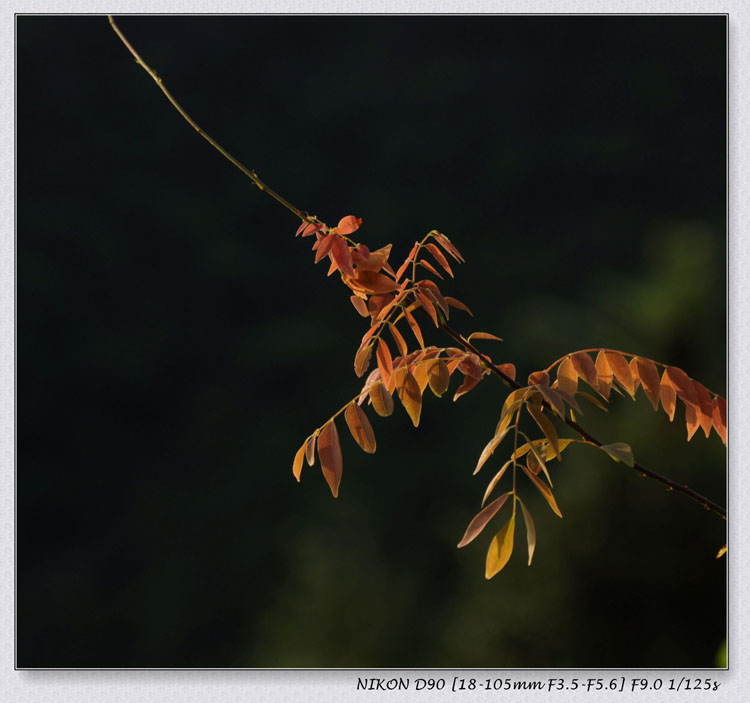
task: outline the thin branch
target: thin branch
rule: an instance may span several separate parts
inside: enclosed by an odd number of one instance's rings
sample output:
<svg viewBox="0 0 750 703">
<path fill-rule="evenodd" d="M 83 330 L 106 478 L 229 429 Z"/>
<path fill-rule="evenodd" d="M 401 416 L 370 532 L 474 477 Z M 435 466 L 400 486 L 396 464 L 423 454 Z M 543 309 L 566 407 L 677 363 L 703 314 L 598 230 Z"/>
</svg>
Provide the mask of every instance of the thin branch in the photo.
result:
<svg viewBox="0 0 750 703">
<path fill-rule="evenodd" d="M 266 193 L 302 220 L 312 222 L 318 220 L 294 206 L 268 186 L 259 178 L 255 171 L 247 168 L 201 129 L 174 98 L 164 85 L 162 80 L 154 70 L 146 64 L 115 23 L 112 16 L 108 15 L 109 22 L 116 34 L 141 67 L 149 74 L 170 102 L 191 127 L 214 148 L 248 177 L 262 192 Z M 672 490 L 687 496 L 719 515 L 726 520 L 726 512 L 724 508 L 686 486 L 676 482 L 635 462 L 632 468 L 641 474 L 659 481 Z M 441 320 L 440 327 L 467 350 L 477 355 L 487 367 L 508 386 L 516 389 L 523 387 L 506 374 L 465 338 Z M 563 418 L 564 422 L 586 440 L 600 447 L 603 444 L 575 422 L 567 418 Z"/>
<path fill-rule="evenodd" d="M 115 32 L 140 66 L 150 75 L 170 102 L 188 124 L 214 148 L 248 177 L 259 189 L 272 197 L 302 220 L 309 221 L 316 221 L 313 217 L 295 207 L 263 182 L 254 170 L 249 169 L 238 160 L 230 154 L 209 135 L 201 129 L 170 93 L 159 76 L 141 57 L 133 47 L 116 24 L 112 16 L 108 15 L 109 22 Z"/>
</svg>

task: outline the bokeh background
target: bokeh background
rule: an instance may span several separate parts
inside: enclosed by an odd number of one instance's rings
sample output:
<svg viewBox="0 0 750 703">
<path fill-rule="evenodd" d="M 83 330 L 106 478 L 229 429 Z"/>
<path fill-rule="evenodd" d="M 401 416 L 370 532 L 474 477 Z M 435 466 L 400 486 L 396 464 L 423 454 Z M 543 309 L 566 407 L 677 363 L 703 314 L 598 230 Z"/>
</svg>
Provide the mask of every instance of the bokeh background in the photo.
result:
<svg viewBox="0 0 750 703">
<path fill-rule="evenodd" d="M 302 440 L 359 390 L 351 360 L 366 325 L 349 304 L 347 289 L 313 262 L 308 240 L 294 240 L 297 221 L 194 134 L 132 58 L 102 16 L 17 17 L 17 664 L 21 667 L 713 667 L 726 630 L 726 561 L 713 559 L 725 539 L 725 523 L 690 501 L 584 448 L 571 448 L 553 474 L 563 521 L 527 490 L 539 537 L 534 565 L 527 568 L 523 529 L 510 565 L 490 582 L 482 576 L 491 530 L 463 551 L 455 548 L 501 455 L 474 478 L 470 473 L 498 418 L 504 388 L 490 379 L 456 403 L 427 394 L 418 430 L 400 407 L 387 419 L 373 418 L 379 451 L 363 455 L 340 423 L 345 465 L 340 497 L 334 501 L 316 466 L 295 483 L 290 462 Z M 449 234 L 468 261 L 443 289 L 470 304 L 476 318 L 454 314 L 457 328 L 493 331 L 506 341 L 487 345 L 497 362 L 514 361 L 522 377 L 576 348 L 614 347 L 677 365 L 719 393 L 726 384 L 725 78 L 726 18 L 719 16 L 437 16 L 433 17 L 127 16 L 117 22 L 200 126 L 296 205 L 332 222 L 349 213 L 365 218 L 359 237 L 373 248 L 391 241 L 396 261 L 432 227 Z M 642 397 L 615 401 L 608 417 L 591 408 L 584 423 L 605 441 L 628 441 L 642 463 L 725 503 L 725 450 L 716 436 L 686 440 L 680 409 L 673 425 Z"/>
</svg>

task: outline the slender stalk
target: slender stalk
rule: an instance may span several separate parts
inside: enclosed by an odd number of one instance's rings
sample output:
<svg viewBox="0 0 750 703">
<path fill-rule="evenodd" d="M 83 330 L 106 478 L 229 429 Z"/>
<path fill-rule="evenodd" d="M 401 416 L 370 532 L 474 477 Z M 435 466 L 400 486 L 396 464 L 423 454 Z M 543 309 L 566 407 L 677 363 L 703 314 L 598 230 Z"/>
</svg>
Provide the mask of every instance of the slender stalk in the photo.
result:
<svg viewBox="0 0 750 703">
<path fill-rule="evenodd" d="M 109 22 L 112 28 L 139 65 L 149 74 L 173 106 L 191 127 L 215 149 L 248 177 L 262 192 L 266 193 L 302 220 L 315 223 L 316 218 L 295 207 L 263 182 L 254 170 L 249 169 L 229 153 L 204 131 L 198 125 L 179 104 L 167 89 L 158 75 L 140 56 L 117 26 L 112 16 L 108 15 Z M 724 508 L 686 486 L 676 482 L 635 462 L 633 468 L 641 474 L 661 482 L 670 489 L 687 496 L 719 515 L 726 520 L 726 512 Z M 441 315 L 440 328 L 465 348 L 478 356 L 486 366 L 509 387 L 517 389 L 523 387 L 506 374 L 465 338 L 450 327 Z M 562 418 L 564 422 L 586 440 L 599 447 L 603 444 L 575 422 L 567 418 Z M 338 416 L 347 407 L 345 406 L 332 417 Z M 416 256 L 413 269 L 415 275 Z M 422 243 L 430 236 L 426 236 Z"/>
<path fill-rule="evenodd" d="M 248 177 L 263 192 L 269 195 L 301 219 L 307 221 L 315 221 L 315 218 L 300 210 L 294 206 L 268 186 L 260 179 L 254 170 L 249 169 L 229 153 L 203 130 L 199 126 L 182 107 L 168 90 L 154 69 L 147 64 L 133 47 L 116 24 L 112 16 L 108 15 L 109 22 L 115 32 L 140 66 L 149 74 L 170 102 L 189 125 L 215 149 Z"/>
</svg>

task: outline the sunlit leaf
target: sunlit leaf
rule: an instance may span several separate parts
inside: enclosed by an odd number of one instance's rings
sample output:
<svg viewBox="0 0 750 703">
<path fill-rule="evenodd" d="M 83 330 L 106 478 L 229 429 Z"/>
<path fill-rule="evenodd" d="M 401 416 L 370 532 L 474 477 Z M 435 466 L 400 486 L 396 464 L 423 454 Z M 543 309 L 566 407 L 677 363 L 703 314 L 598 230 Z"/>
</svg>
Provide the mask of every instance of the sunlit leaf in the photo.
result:
<svg viewBox="0 0 750 703">
<path fill-rule="evenodd" d="M 546 500 L 553 512 L 561 518 L 563 517 L 557 504 L 550 488 L 538 477 L 528 470 L 527 466 L 521 465 L 521 467 L 524 472 Z"/>
<path fill-rule="evenodd" d="M 457 547 L 461 548 L 467 545 L 475 539 L 506 502 L 511 493 L 507 492 L 490 503 L 479 512 L 471 521 Z"/>
<path fill-rule="evenodd" d="M 690 441 L 700 425 L 699 418 L 699 411 L 692 405 L 685 403 L 685 415 L 687 431 L 687 440 Z"/>
<path fill-rule="evenodd" d="M 477 377 L 467 375 L 464 380 L 462 384 L 459 386 L 454 394 L 453 399 L 454 402 L 459 398 L 472 390 L 477 386 L 481 379 L 481 377 L 477 378 Z"/>
<path fill-rule="evenodd" d="M 557 371 L 557 380 L 558 388 L 568 393 L 572 396 L 576 393 L 578 385 L 578 375 L 569 356 L 567 357 L 559 364 Z"/>
<path fill-rule="evenodd" d="M 367 251 L 367 256 L 362 255 L 362 260 L 357 265 L 357 272 L 363 272 L 367 271 L 376 272 L 385 267 L 393 245 L 389 244 L 381 248 L 371 252 Z"/>
<path fill-rule="evenodd" d="M 424 309 L 433 321 L 436 327 L 440 325 L 439 324 L 437 314 L 435 308 L 433 304 L 427 296 L 427 295 L 419 291 L 416 291 L 415 294 Z"/>
<path fill-rule="evenodd" d="M 634 397 L 635 391 L 634 381 L 629 364 L 622 355 L 616 352 L 611 352 L 607 351 L 605 354 L 606 360 L 613 372 L 614 376 L 617 381 L 628 393 L 632 397 Z"/>
<path fill-rule="evenodd" d="M 479 473 L 479 471 L 502 441 L 508 433 L 510 428 L 507 427 L 495 435 L 484 448 L 480 456 L 474 471 L 473 474 Z"/>
<path fill-rule="evenodd" d="M 370 401 L 376 413 L 382 417 L 386 417 L 392 414 L 394 407 L 393 398 L 382 382 L 377 381 L 369 390 Z"/>
<path fill-rule="evenodd" d="M 425 268 L 431 273 L 442 280 L 443 276 L 435 268 L 429 261 L 422 259 L 417 262 L 417 265 Z"/>
<path fill-rule="evenodd" d="M 698 399 L 699 405 L 699 421 L 701 428 L 705 435 L 708 439 L 713 422 L 712 416 L 713 414 L 713 404 L 711 395 L 703 385 L 694 381 L 694 385 Z"/>
<path fill-rule="evenodd" d="M 676 392 L 669 379 L 666 370 L 665 370 L 662 375 L 660 383 L 660 398 L 663 409 L 669 417 L 670 421 L 673 421 L 676 407 Z"/>
<path fill-rule="evenodd" d="M 587 352 L 575 352 L 569 356 L 572 365 L 579 377 L 583 379 L 588 385 L 598 392 L 599 391 L 598 380 L 598 374 L 594 362 Z"/>
<path fill-rule="evenodd" d="M 560 459 L 560 452 L 558 435 L 552 422 L 545 416 L 540 408 L 529 405 L 527 407 L 529 412 L 548 440 L 558 460 Z"/>
<path fill-rule="evenodd" d="M 727 551 L 727 545 L 725 544 L 718 552 L 716 556 L 716 560 L 722 557 Z"/>
<path fill-rule="evenodd" d="M 691 405 L 697 410 L 700 408 L 697 393 L 693 382 L 684 371 L 676 367 L 671 366 L 666 368 L 666 373 L 669 381 L 679 397 L 687 404 Z"/>
<path fill-rule="evenodd" d="M 393 365 L 391 352 L 386 342 L 381 337 L 378 341 L 376 355 L 377 359 L 377 363 L 383 382 L 389 390 L 392 388 L 391 382 L 391 378 L 393 371 Z"/>
<path fill-rule="evenodd" d="M 318 222 L 309 222 L 303 221 L 303 222 L 298 229 L 295 236 L 300 235 L 303 237 L 311 236 L 323 228 L 323 224 Z"/>
<path fill-rule="evenodd" d="M 482 502 L 482 506 L 484 504 L 491 493 L 506 471 L 509 466 L 513 463 L 513 459 L 506 461 L 490 482 L 487 487 Z"/>
<path fill-rule="evenodd" d="M 529 386 L 538 385 L 542 385 L 546 387 L 550 386 L 550 378 L 548 372 L 545 370 L 540 371 L 532 372 L 528 377 L 527 381 Z"/>
<path fill-rule="evenodd" d="M 363 219 L 350 215 L 341 219 L 335 228 L 340 234 L 347 235 L 352 233 L 357 230 L 362 222 Z"/>
<path fill-rule="evenodd" d="M 402 357 L 406 357 L 408 354 L 408 348 L 406 343 L 403 337 L 393 323 L 389 323 L 389 331 Z"/>
<path fill-rule="evenodd" d="M 317 248 L 314 263 L 317 263 L 329 254 L 337 237 L 335 233 L 329 233 L 322 238 L 318 247 Z"/>
<path fill-rule="evenodd" d="M 531 565 L 535 549 L 536 539 L 536 531 L 534 522 L 524 503 L 518 497 L 518 501 L 521 506 L 525 524 L 526 525 L 528 552 L 528 565 Z"/>
<path fill-rule="evenodd" d="M 712 419 L 714 428 L 721 438 L 725 445 L 727 441 L 726 406 L 726 402 L 724 398 L 718 396 L 714 398 L 713 403 Z"/>
<path fill-rule="evenodd" d="M 430 242 L 426 244 L 426 247 L 446 272 L 452 277 L 454 277 L 452 270 L 447 260 L 443 254 L 437 246 L 434 243 Z"/>
<path fill-rule="evenodd" d="M 634 459 L 632 449 L 627 443 L 613 443 L 611 444 L 603 445 L 599 448 L 616 461 L 624 463 L 630 467 L 634 467 Z"/>
<path fill-rule="evenodd" d="M 305 442 L 298 450 L 294 458 L 293 463 L 293 474 L 298 482 L 300 481 L 302 467 L 305 456 L 306 448 L 308 442 Z"/>
<path fill-rule="evenodd" d="M 369 366 L 372 353 L 372 345 L 368 344 L 359 349 L 355 356 L 354 365 L 355 375 L 360 378 L 365 372 Z"/>
<path fill-rule="evenodd" d="M 429 386 L 432 392 L 435 396 L 440 397 L 447 390 L 450 380 L 450 372 L 445 361 L 441 359 L 432 360 L 432 364 L 428 367 L 427 376 Z"/>
<path fill-rule="evenodd" d="M 467 337 L 467 340 L 470 341 L 475 339 L 488 340 L 493 340 L 502 342 L 503 340 L 499 337 L 493 334 L 485 332 L 474 332 Z"/>
<path fill-rule="evenodd" d="M 305 455 L 308 466 L 314 466 L 315 455 L 316 439 L 317 435 L 313 435 L 307 442 L 305 446 Z"/>
<path fill-rule="evenodd" d="M 404 310 L 405 316 L 408 323 L 415 337 L 422 348 L 424 349 L 424 341 L 421 330 L 417 322 L 413 316 L 408 310 Z"/>
<path fill-rule="evenodd" d="M 473 314 L 469 308 L 463 303 L 459 300 L 450 296 L 445 296 L 445 299 L 449 306 L 459 309 L 464 311 L 473 317 Z"/>
<path fill-rule="evenodd" d="M 322 429 L 318 438 L 318 454 L 320 461 L 323 474 L 331 490 L 334 497 L 337 497 L 342 474 L 342 456 L 339 438 L 335 423 L 332 419 Z"/>
<path fill-rule="evenodd" d="M 446 317 L 449 317 L 449 306 L 436 283 L 428 279 L 424 279 L 418 283 L 419 288 L 442 310 Z"/>
<path fill-rule="evenodd" d="M 597 372 L 600 394 L 609 400 L 610 390 L 613 379 L 613 372 L 607 360 L 604 351 L 599 351 L 596 358 L 595 365 Z"/>
<path fill-rule="evenodd" d="M 349 247 L 344 239 L 336 236 L 332 246 L 331 253 L 339 269 L 347 276 L 354 277 L 355 274 L 352 261 L 351 253 Z"/>
<path fill-rule="evenodd" d="M 398 284 L 392 279 L 384 275 L 374 271 L 366 270 L 362 270 L 358 268 L 355 273 L 354 282 L 359 288 L 369 293 L 376 294 L 382 294 L 392 292 L 398 289 Z"/>
<path fill-rule="evenodd" d="M 513 549 L 515 521 L 515 511 L 509 521 L 493 539 L 490 545 L 487 555 L 485 576 L 488 580 L 502 570 L 507 563 L 512 553 Z"/>
<path fill-rule="evenodd" d="M 562 395 L 558 391 L 558 389 L 554 389 L 541 385 L 534 386 L 541 392 L 545 399 L 549 404 L 561 418 L 565 418 L 565 408 Z"/>
<path fill-rule="evenodd" d="M 449 239 L 447 236 L 441 233 L 437 232 L 435 236 L 436 241 L 456 260 L 461 263 L 465 263 L 465 261 L 458 250 Z"/>
<path fill-rule="evenodd" d="M 655 410 L 658 410 L 660 395 L 660 378 L 659 373 L 653 361 L 636 356 L 635 360 L 637 373 L 644 391 Z"/>
<path fill-rule="evenodd" d="M 402 381 L 397 387 L 399 398 L 410 417 L 415 427 L 419 425 L 422 403 L 422 396 L 417 382 L 412 374 L 407 369 Z"/>
<path fill-rule="evenodd" d="M 374 453 L 376 449 L 376 443 L 373 430 L 367 417 L 363 409 L 355 403 L 351 403 L 345 410 L 345 420 L 352 436 L 362 449 L 368 453 Z"/>
<path fill-rule="evenodd" d="M 359 296 L 354 295 L 350 297 L 350 300 L 357 311 L 362 317 L 369 317 L 370 314 L 368 308 L 367 303 Z"/>
</svg>

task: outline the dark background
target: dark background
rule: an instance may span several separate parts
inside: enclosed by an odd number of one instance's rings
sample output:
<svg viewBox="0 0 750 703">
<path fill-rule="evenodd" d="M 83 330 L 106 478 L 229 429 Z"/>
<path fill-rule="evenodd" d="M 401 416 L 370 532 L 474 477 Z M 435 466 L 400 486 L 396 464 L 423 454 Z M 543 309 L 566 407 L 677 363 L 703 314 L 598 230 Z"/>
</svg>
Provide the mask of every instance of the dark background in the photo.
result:
<svg viewBox="0 0 750 703">
<path fill-rule="evenodd" d="M 298 222 L 207 145 L 179 116 L 102 18 L 19 16 L 17 20 L 17 270 L 18 274 L 17 665 L 25 667 L 712 667 L 726 632 L 725 561 L 713 559 L 726 537 L 719 517 L 583 447 L 570 449 L 553 473 L 563 521 L 527 491 L 539 535 L 534 565 L 527 568 L 522 528 L 509 566 L 490 582 L 482 576 L 491 530 L 463 551 L 455 547 L 503 453 L 474 478 L 470 473 L 497 420 L 504 388 L 490 379 L 456 403 L 427 394 L 418 431 L 399 407 L 391 418 L 373 420 L 379 451 L 363 455 L 340 424 L 345 464 L 340 497 L 334 501 L 316 466 L 294 482 L 291 461 L 303 439 L 358 391 L 352 357 L 367 324 L 352 310 L 345 287 L 313 264 L 308 241 L 292 238 Z M 713 390 L 725 391 L 725 17 L 278 17 L 120 17 L 121 29 L 200 125 L 294 204 L 332 223 L 350 213 L 365 218 L 358 237 L 373 248 L 392 241 L 396 263 L 432 227 L 449 234 L 468 261 L 443 288 L 472 306 L 474 320 L 456 313 L 455 326 L 496 332 L 506 342 L 487 347 L 497 362 L 515 361 L 521 378 L 572 350 L 598 346 L 618 348 L 679 366 Z M 641 462 L 725 504 L 725 451 L 717 436 L 686 441 L 681 408 L 673 425 L 643 398 L 616 400 L 608 416 L 585 408 L 585 424 L 605 441 L 628 441 Z"/>
</svg>

